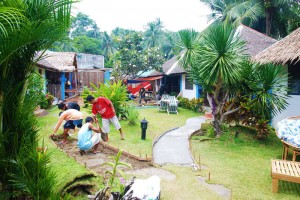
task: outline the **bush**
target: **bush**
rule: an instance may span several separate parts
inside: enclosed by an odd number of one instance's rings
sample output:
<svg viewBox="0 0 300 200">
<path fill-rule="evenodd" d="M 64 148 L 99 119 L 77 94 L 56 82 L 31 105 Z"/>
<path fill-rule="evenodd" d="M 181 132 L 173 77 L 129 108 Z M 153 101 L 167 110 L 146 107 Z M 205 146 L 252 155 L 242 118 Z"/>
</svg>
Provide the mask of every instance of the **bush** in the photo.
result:
<svg viewBox="0 0 300 200">
<path fill-rule="evenodd" d="M 203 112 L 203 103 L 204 99 L 202 98 L 194 98 L 190 100 L 187 98 L 182 97 L 178 97 L 179 102 L 179 106 L 187 109 L 192 110 L 195 112 Z"/>
<path fill-rule="evenodd" d="M 46 95 L 45 94 L 41 100 L 40 105 L 42 109 L 47 109 L 51 107 L 52 105 L 53 99 L 54 101 L 54 96 L 48 93 Z"/>
<path fill-rule="evenodd" d="M 100 86 L 98 87 L 92 84 L 92 86 L 95 90 L 94 96 L 97 97 L 101 96 L 106 98 L 110 100 L 115 108 L 116 114 L 118 117 L 121 112 L 121 108 L 125 103 L 127 99 L 127 89 L 125 85 L 124 84 L 123 86 L 121 81 L 119 81 L 112 84 L 109 83 L 103 84 L 100 83 Z"/>
<path fill-rule="evenodd" d="M 134 126 L 137 124 L 139 116 L 139 112 L 136 110 L 134 106 L 130 106 L 127 110 L 127 114 L 126 117 L 128 120 L 128 124 Z"/>
<path fill-rule="evenodd" d="M 83 97 L 84 104 L 84 108 L 87 108 L 88 106 L 88 102 L 86 100 L 87 96 L 92 94 L 92 93 L 89 89 L 88 87 L 84 86 L 83 91 L 81 94 L 82 99 Z"/>
</svg>

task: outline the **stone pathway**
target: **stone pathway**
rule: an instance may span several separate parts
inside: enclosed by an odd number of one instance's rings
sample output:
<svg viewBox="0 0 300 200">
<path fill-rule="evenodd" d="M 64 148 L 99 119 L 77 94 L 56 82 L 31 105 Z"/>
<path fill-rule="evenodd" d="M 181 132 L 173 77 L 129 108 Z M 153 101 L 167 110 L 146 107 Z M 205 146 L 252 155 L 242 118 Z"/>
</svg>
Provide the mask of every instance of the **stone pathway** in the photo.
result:
<svg viewBox="0 0 300 200">
<path fill-rule="evenodd" d="M 200 129 L 202 123 L 208 118 L 202 117 L 194 117 L 196 118 L 191 118 L 187 120 L 185 125 L 181 127 L 171 130 L 165 133 L 159 138 L 154 142 L 153 149 L 153 162 L 156 164 L 163 165 L 168 163 L 172 164 L 181 165 L 197 166 L 194 161 L 189 149 L 189 138 L 192 133 Z M 218 194 L 222 199 L 231 199 L 231 191 L 227 188 L 222 185 L 216 184 L 209 184 L 205 182 L 205 178 L 198 176 L 199 183 L 204 186 Z M 207 167 L 201 166 L 202 169 Z"/>
<path fill-rule="evenodd" d="M 194 162 L 189 150 L 189 138 L 192 133 L 201 128 L 201 123 L 205 122 L 206 118 L 204 117 L 195 117 L 187 120 L 185 125 L 176 129 L 174 129 L 162 135 L 155 143 L 153 147 L 153 160 L 155 164 L 163 165 L 168 163 L 180 165 L 192 165 Z"/>
</svg>

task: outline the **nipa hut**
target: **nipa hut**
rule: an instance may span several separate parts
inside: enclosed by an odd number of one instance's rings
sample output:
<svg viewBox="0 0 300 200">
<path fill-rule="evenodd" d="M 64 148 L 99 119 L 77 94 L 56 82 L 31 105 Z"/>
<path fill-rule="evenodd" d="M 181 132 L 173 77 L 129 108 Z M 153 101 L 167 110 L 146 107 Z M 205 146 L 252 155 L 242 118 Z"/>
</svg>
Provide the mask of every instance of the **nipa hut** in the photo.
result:
<svg viewBox="0 0 300 200">
<path fill-rule="evenodd" d="M 273 118 L 273 125 L 276 125 L 279 120 L 292 116 L 300 115 L 300 61 L 299 63 L 300 57 L 300 27 L 284 38 L 258 54 L 252 57 L 252 60 L 261 64 L 270 63 L 283 65 L 287 68 L 289 75 L 288 86 L 289 88 L 288 93 L 290 97 L 288 100 L 289 106 L 282 112 Z"/>
<path fill-rule="evenodd" d="M 77 70 L 76 53 L 70 52 L 58 52 L 46 51 L 41 57 L 41 52 L 38 52 L 35 58 L 39 60 L 36 62 L 37 70 L 47 81 L 45 88 L 50 94 L 58 98 L 58 99 L 65 100 L 65 98 L 77 94 Z"/>
</svg>

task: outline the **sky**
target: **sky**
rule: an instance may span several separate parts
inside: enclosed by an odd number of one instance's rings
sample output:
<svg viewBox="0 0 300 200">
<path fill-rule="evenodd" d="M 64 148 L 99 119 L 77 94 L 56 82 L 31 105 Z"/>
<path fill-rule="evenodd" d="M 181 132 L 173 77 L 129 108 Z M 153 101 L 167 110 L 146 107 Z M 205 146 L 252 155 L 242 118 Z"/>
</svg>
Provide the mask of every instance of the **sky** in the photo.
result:
<svg viewBox="0 0 300 200">
<path fill-rule="evenodd" d="M 211 10 L 198 0 L 81 0 L 81 2 L 74 4 L 73 15 L 76 15 L 79 11 L 87 15 L 96 22 L 101 32 L 106 31 L 109 33 L 117 27 L 136 30 L 139 31 L 144 31 L 147 23 L 154 21 L 158 18 L 160 18 L 163 24 L 165 30 L 177 31 L 188 28 L 192 28 L 198 31 L 201 31 L 207 27 L 208 23 L 207 16 Z"/>
</svg>

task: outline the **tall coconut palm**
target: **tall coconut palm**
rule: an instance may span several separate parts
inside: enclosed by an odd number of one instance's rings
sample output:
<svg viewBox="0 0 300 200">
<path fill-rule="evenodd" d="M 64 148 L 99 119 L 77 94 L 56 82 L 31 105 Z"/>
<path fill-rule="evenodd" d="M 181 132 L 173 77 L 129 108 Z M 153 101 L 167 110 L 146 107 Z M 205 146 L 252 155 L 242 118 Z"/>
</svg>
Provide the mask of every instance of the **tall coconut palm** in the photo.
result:
<svg viewBox="0 0 300 200">
<path fill-rule="evenodd" d="M 52 192 L 53 180 L 53 175 L 49 170 L 47 164 L 49 160 L 48 156 L 39 155 L 36 150 L 37 142 L 37 130 L 36 121 L 33 115 L 33 105 L 31 99 L 26 98 L 25 92 L 27 79 L 34 69 L 34 58 L 37 51 L 48 49 L 56 41 L 65 35 L 70 25 L 70 20 L 71 6 L 74 0 L 16 0 L 14 1 L 0 1 L 0 16 L 4 16 L 5 11 L 5 18 L 0 17 L 0 53 L 0 142 L 0 181 L 2 185 L 1 195 L 7 195 L 5 198 L 19 195 L 34 199 L 49 199 Z"/>
<path fill-rule="evenodd" d="M 106 33 L 108 32 L 104 32 L 102 35 L 102 41 L 103 41 L 101 46 L 102 46 L 101 48 L 102 52 L 106 58 L 108 58 L 113 55 L 116 51 L 116 48 L 114 47 L 114 43 L 110 36 Z"/>
<path fill-rule="evenodd" d="M 159 42 L 161 38 L 163 25 L 160 19 L 159 18 L 155 20 L 157 21 L 150 22 L 147 24 L 145 34 L 145 40 L 147 48 L 156 47 L 160 47 Z"/>
</svg>

